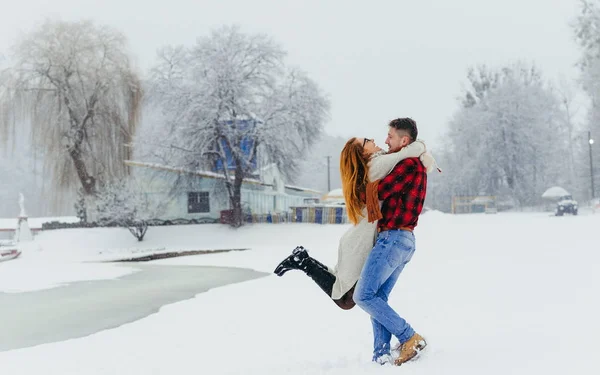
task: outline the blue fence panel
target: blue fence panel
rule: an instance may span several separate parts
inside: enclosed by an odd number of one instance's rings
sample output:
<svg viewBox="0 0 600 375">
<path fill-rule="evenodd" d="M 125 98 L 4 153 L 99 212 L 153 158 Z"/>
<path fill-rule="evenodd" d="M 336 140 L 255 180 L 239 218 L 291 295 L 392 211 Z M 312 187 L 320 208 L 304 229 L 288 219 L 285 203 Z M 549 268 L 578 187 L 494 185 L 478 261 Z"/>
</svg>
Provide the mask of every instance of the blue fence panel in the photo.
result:
<svg viewBox="0 0 600 375">
<path fill-rule="evenodd" d="M 323 208 L 319 207 L 315 208 L 315 223 L 323 224 Z"/>
</svg>

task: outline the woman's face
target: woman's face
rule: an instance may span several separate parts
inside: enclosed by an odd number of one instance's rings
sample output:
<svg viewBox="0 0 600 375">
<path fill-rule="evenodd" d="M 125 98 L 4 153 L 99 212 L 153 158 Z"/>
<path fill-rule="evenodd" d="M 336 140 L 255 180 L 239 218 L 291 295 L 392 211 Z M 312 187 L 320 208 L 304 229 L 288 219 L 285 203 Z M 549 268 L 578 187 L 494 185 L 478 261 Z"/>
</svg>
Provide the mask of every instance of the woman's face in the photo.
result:
<svg viewBox="0 0 600 375">
<path fill-rule="evenodd" d="M 365 138 L 357 138 L 356 142 L 358 142 L 363 148 L 364 152 L 366 155 L 370 155 L 375 153 L 381 151 L 382 149 L 376 145 L 373 139 Z"/>
</svg>

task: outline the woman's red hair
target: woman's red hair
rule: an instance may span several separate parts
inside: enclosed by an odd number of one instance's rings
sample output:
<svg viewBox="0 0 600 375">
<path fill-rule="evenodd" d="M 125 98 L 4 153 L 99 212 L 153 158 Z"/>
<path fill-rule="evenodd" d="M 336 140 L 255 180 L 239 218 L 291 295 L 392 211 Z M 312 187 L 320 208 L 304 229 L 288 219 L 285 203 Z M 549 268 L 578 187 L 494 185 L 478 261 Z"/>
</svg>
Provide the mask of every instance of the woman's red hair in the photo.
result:
<svg viewBox="0 0 600 375">
<path fill-rule="evenodd" d="M 362 210 L 365 205 L 366 186 L 369 183 L 367 174 L 369 157 L 364 155 L 364 150 L 362 146 L 356 142 L 357 138 L 353 137 L 345 145 L 341 153 L 340 162 L 340 170 L 342 186 L 348 217 L 353 224 L 357 224 L 362 214 Z"/>
</svg>

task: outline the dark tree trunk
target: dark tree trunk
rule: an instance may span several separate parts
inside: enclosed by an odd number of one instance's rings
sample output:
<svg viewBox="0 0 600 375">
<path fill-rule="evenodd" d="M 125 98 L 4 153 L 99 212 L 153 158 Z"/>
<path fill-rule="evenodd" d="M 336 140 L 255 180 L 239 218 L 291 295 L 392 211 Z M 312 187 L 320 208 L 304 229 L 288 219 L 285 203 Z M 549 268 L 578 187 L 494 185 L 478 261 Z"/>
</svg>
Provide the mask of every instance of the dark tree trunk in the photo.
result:
<svg viewBox="0 0 600 375">
<path fill-rule="evenodd" d="M 71 129 L 71 135 L 68 140 L 73 144 L 68 146 L 68 150 L 83 188 L 86 195 L 94 195 L 96 192 L 96 181 L 94 177 L 89 174 L 84 161 L 81 148 L 83 144 L 85 136 L 85 129 L 87 124 L 92 118 L 94 113 L 93 109 L 89 109 L 81 121 L 75 113 L 70 106 L 70 102 L 67 95 L 65 95 L 64 100 L 67 107 L 70 119 Z M 90 101 L 92 108 L 97 99 L 93 96 Z"/>
<path fill-rule="evenodd" d="M 235 171 L 235 175 L 233 189 L 233 195 L 231 201 L 231 205 L 233 212 L 231 225 L 234 227 L 241 227 L 244 223 L 241 202 L 241 188 L 243 180 L 244 174 L 242 168 L 238 166 Z"/>
<path fill-rule="evenodd" d="M 96 190 L 96 182 L 95 178 L 88 173 L 80 151 L 79 146 L 73 146 L 69 151 L 70 155 L 79 178 L 81 182 L 83 188 L 86 195 L 91 195 L 95 194 Z"/>
</svg>

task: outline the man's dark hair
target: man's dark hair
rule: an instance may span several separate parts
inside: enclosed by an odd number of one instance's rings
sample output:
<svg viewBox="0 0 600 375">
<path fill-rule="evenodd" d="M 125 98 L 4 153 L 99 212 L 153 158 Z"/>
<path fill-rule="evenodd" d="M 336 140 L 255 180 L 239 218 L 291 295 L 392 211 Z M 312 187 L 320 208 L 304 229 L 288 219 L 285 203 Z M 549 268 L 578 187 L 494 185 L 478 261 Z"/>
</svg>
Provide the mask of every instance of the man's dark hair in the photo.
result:
<svg viewBox="0 0 600 375">
<path fill-rule="evenodd" d="M 416 122 L 410 118 L 398 118 L 390 121 L 389 126 L 394 128 L 398 130 L 403 130 L 409 133 L 410 137 L 411 137 L 411 141 L 415 141 L 418 135 L 418 131 Z"/>
</svg>

